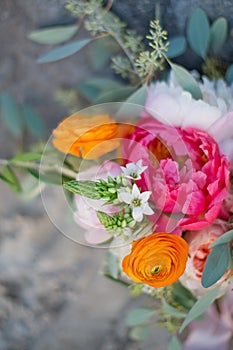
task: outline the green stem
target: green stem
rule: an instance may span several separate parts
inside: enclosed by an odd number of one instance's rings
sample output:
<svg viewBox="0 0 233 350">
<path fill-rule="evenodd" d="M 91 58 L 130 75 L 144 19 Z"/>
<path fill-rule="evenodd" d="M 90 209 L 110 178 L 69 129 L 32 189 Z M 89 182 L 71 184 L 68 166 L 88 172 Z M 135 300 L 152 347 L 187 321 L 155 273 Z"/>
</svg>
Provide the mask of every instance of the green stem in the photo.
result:
<svg viewBox="0 0 233 350">
<path fill-rule="evenodd" d="M 30 162 L 15 161 L 11 161 L 4 159 L 0 159 L 0 165 L 4 166 L 5 165 L 13 166 L 13 167 L 30 169 L 37 170 L 41 172 L 42 173 L 48 171 L 54 171 L 60 174 L 65 175 L 71 178 L 76 179 L 77 173 L 71 170 L 64 167 L 60 167 L 60 166 L 56 164 L 49 166 L 41 164 L 38 164 Z"/>
</svg>

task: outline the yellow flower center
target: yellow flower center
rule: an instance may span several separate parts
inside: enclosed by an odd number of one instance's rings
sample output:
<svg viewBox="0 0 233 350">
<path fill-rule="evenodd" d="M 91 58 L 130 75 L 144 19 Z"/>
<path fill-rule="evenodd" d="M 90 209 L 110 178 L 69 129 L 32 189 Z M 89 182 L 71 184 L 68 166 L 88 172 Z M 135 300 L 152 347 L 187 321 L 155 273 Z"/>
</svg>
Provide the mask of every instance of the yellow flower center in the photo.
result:
<svg viewBox="0 0 233 350">
<path fill-rule="evenodd" d="M 139 198 L 133 198 L 131 202 L 134 207 L 137 207 L 141 205 L 141 199 Z"/>
</svg>

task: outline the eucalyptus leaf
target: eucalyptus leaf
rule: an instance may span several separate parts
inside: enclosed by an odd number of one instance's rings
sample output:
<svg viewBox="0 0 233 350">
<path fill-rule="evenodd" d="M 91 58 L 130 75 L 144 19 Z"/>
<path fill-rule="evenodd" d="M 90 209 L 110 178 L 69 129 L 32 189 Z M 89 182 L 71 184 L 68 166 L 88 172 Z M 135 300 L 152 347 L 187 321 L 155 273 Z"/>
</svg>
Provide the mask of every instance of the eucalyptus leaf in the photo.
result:
<svg viewBox="0 0 233 350">
<path fill-rule="evenodd" d="M 132 103 L 137 104 L 143 106 L 145 105 L 146 96 L 147 88 L 147 87 L 144 83 L 140 88 L 136 90 L 133 94 L 129 96 L 125 102 L 128 103 Z"/>
<path fill-rule="evenodd" d="M 182 332 L 184 329 L 189 323 L 197 318 L 205 312 L 218 296 L 219 295 L 220 287 L 221 286 L 217 286 L 206 293 L 196 302 L 187 315 L 183 323 L 182 324 L 180 329 L 179 332 Z"/>
<path fill-rule="evenodd" d="M 128 314 L 126 319 L 126 323 L 128 326 L 132 326 L 141 325 L 146 322 L 150 320 L 156 313 L 156 312 L 150 309 L 143 308 L 139 308 L 132 311 Z"/>
<path fill-rule="evenodd" d="M 186 40 L 184 36 L 177 36 L 175 37 L 169 38 L 169 43 L 168 50 L 166 53 L 167 57 L 172 58 L 178 57 L 179 56 L 183 54 L 186 50 L 187 44 L 186 45 Z"/>
<path fill-rule="evenodd" d="M 210 46 L 213 51 L 215 54 L 219 53 L 222 47 L 226 40 L 227 36 L 227 22 L 226 18 L 222 17 L 219 17 L 219 18 L 215 20 L 211 27 L 210 32 Z"/>
<path fill-rule="evenodd" d="M 174 73 L 176 79 L 183 89 L 191 93 L 194 99 L 200 99 L 202 98 L 202 94 L 200 88 L 198 84 L 194 78 L 186 69 L 179 65 L 172 63 L 170 63 L 172 69 Z"/>
<path fill-rule="evenodd" d="M 131 339 L 135 341 L 142 341 L 147 337 L 149 333 L 150 327 L 146 325 L 139 325 L 141 326 L 136 326 L 131 329 L 129 333 L 130 340 Z"/>
<path fill-rule="evenodd" d="M 228 84 L 231 85 L 233 81 L 233 64 L 231 64 L 228 68 L 225 75 L 225 79 Z"/>
<path fill-rule="evenodd" d="M 188 21 L 187 28 L 187 38 L 190 46 L 193 50 L 193 51 L 204 59 L 206 56 L 208 50 L 210 37 L 210 30 L 208 18 L 205 12 L 200 8 L 195 8 L 191 13 L 191 14 Z"/>
<path fill-rule="evenodd" d="M 177 337 L 178 336 L 173 335 L 175 336 L 172 336 L 171 340 L 168 345 L 168 350 L 182 350 L 182 346 L 180 342 Z"/>
<path fill-rule="evenodd" d="M 164 313 L 165 313 L 178 318 L 185 318 L 187 314 L 187 312 L 185 312 L 181 311 L 167 303 L 166 301 L 163 301 L 163 309 Z"/>
<path fill-rule="evenodd" d="M 230 230 L 228 231 L 219 237 L 212 243 L 210 244 L 210 248 L 213 248 L 217 246 L 217 245 L 221 245 L 227 243 L 231 243 L 229 242 L 233 241 L 233 230 Z"/>
<path fill-rule="evenodd" d="M 63 59 L 72 55 L 76 53 L 81 50 L 81 49 L 92 41 L 93 40 L 88 38 L 86 39 L 81 39 L 68 44 L 63 45 L 56 48 L 43 55 L 37 59 L 37 63 L 43 63 L 54 62 Z"/>
<path fill-rule="evenodd" d="M 14 191 L 16 192 L 20 192 L 21 191 L 21 187 L 18 179 L 16 175 L 10 166 L 6 165 L 2 167 L 2 173 L 0 173 L 0 179 L 7 183 L 10 188 Z"/>
<path fill-rule="evenodd" d="M 172 292 L 174 300 L 176 303 L 184 307 L 187 311 L 191 309 L 195 303 L 196 303 L 197 299 L 191 292 L 178 281 L 172 285 Z"/>
<path fill-rule="evenodd" d="M 95 70 L 99 70 L 104 68 L 107 65 L 111 58 L 114 53 L 115 52 L 119 51 L 119 49 L 118 45 L 116 45 L 115 41 L 113 41 L 111 37 L 104 37 L 94 41 L 92 46 L 90 50 L 90 61 L 92 66 Z"/>
<path fill-rule="evenodd" d="M 33 31 L 28 36 L 29 39 L 35 42 L 42 44 L 59 44 L 64 42 L 70 39 L 78 30 L 78 26 L 76 25 L 69 25 L 67 26 L 58 26 L 50 28 L 45 28 Z"/>
<path fill-rule="evenodd" d="M 131 86 L 124 86 L 124 87 L 113 89 L 107 92 L 105 92 L 99 96 L 97 98 L 95 101 L 96 104 L 111 102 L 119 102 L 124 101 L 134 92 L 136 88 Z"/>
<path fill-rule="evenodd" d="M 2 93 L 0 97 L 1 113 L 1 118 L 2 116 L 4 122 L 11 133 L 16 137 L 18 137 L 22 135 L 23 129 L 23 120 L 19 109 L 13 99 L 10 95 L 6 93 Z"/>
<path fill-rule="evenodd" d="M 26 105 L 25 105 L 22 110 L 22 115 L 24 119 L 26 126 L 30 133 L 39 138 L 41 138 L 44 136 L 45 130 L 44 124 L 41 117 L 39 115 L 34 109 Z"/>
<path fill-rule="evenodd" d="M 213 249 L 209 254 L 207 258 L 202 276 L 202 280 L 201 280 L 203 287 L 207 288 L 211 286 L 219 280 L 224 274 L 228 268 L 230 261 L 231 257 L 230 250 L 228 243 L 224 244 L 218 245 L 213 248 Z"/>
<path fill-rule="evenodd" d="M 112 252 L 108 251 L 107 254 L 106 258 L 107 260 L 107 268 L 110 276 L 114 278 L 115 279 L 117 279 L 119 275 L 118 263 L 116 255 L 115 256 Z"/>
<path fill-rule="evenodd" d="M 97 99 L 100 94 L 108 93 L 111 90 L 122 88 L 123 84 L 114 79 L 98 77 L 94 77 L 92 78 L 87 80 L 79 85 L 79 90 L 84 97 L 93 101 Z"/>
</svg>

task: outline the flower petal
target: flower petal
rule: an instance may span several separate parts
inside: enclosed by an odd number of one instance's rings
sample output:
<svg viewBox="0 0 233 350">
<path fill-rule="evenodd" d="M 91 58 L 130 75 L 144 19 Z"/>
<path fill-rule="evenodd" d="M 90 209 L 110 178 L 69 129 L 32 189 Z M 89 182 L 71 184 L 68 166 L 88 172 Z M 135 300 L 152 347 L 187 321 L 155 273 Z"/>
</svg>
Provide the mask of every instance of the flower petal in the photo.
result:
<svg viewBox="0 0 233 350">
<path fill-rule="evenodd" d="M 119 200 L 128 204 L 130 204 L 132 199 L 132 195 L 130 193 L 126 192 L 122 192 L 118 193 L 118 198 Z"/>
<path fill-rule="evenodd" d="M 132 211 L 132 215 L 135 221 L 140 222 L 141 222 L 143 218 L 142 209 L 139 207 L 134 207 Z"/>
</svg>

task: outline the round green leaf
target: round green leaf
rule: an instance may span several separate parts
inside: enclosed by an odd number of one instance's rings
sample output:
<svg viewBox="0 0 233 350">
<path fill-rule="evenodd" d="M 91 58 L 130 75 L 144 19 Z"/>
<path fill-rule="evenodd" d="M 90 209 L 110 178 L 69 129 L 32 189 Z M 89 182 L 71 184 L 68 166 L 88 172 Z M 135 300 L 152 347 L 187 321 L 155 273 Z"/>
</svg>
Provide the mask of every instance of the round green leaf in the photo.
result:
<svg viewBox="0 0 233 350">
<path fill-rule="evenodd" d="M 210 253 L 207 258 L 202 276 L 202 280 L 201 280 L 203 287 L 207 288 L 211 286 L 219 280 L 224 274 L 228 268 L 231 256 L 230 253 L 230 249 L 228 245 L 229 244 L 222 244 L 220 245 L 216 245 Z"/>
<path fill-rule="evenodd" d="M 194 99 L 200 99 L 202 98 L 202 94 L 200 88 L 198 84 L 192 75 L 184 68 L 183 67 L 176 64 L 170 63 L 171 67 L 178 82 L 181 86 L 185 90 L 191 93 Z"/>
<path fill-rule="evenodd" d="M 221 49 L 226 40 L 227 36 L 227 22 L 226 18 L 222 17 L 217 18 L 212 25 L 210 32 L 210 46 L 214 53 L 217 54 Z"/>
<path fill-rule="evenodd" d="M 68 40 L 76 33 L 78 29 L 78 25 L 71 25 L 69 26 L 58 26 L 51 28 L 46 28 L 34 31 L 29 34 L 28 38 L 33 41 L 42 44 L 57 44 L 62 43 Z"/>
<path fill-rule="evenodd" d="M 178 37 L 169 38 L 169 43 L 168 50 L 166 53 L 167 57 L 172 58 L 173 58 L 177 57 L 181 55 L 185 52 L 186 48 L 186 40 L 184 36 L 176 36 Z"/>
<path fill-rule="evenodd" d="M 195 8 L 192 12 L 189 18 L 187 26 L 187 38 L 190 46 L 193 50 L 196 53 L 204 59 L 206 56 L 208 49 L 209 45 L 210 33 L 209 22 L 205 12 L 200 8 Z"/>
<path fill-rule="evenodd" d="M 50 51 L 37 59 L 37 63 L 45 63 L 57 61 L 65 58 L 70 56 L 74 54 L 80 50 L 85 46 L 91 42 L 91 39 L 81 39 L 65 45 L 59 47 Z"/>
</svg>

